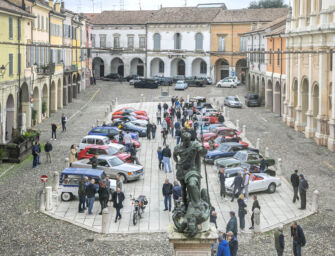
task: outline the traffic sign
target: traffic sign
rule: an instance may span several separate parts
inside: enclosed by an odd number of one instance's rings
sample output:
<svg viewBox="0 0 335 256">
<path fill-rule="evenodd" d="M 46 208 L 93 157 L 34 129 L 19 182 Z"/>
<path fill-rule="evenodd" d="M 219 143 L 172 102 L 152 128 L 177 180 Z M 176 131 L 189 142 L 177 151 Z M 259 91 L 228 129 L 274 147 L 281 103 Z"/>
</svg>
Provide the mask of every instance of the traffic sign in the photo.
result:
<svg viewBox="0 0 335 256">
<path fill-rule="evenodd" d="M 40 179 L 42 183 L 44 183 L 48 181 L 48 176 L 46 175 L 41 175 Z"/>
<path fill-rule="evenodd" d="M 235 76 L 235 71 L 232 71 L 232 76 Z"/>
</svg>

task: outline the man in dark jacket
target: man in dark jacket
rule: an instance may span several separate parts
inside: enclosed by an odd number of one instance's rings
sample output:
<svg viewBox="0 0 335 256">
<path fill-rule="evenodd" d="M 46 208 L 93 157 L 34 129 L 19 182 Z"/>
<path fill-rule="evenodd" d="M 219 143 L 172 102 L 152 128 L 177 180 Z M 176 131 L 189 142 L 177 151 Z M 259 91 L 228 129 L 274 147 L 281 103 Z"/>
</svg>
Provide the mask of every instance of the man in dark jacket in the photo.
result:
<svg viewBox="0 0 335 256">
<path fill-rule="evenodd" d="M 52 138 L 50 138 L 56 140 L 56 137 L 57 125 L 54 123 L 51 124 L 52 132 Z"/>
<path fill-rule="evenodd" d="M 95 199 L 95 195 L 97 191 L 99 185 L 95 184 L 95 179 L 91 179 L 90 184 L 86 187 L 86 191 L 85 192 L 87 197 L 88 205 L 88 214 L 91 215 L 93 214 L 92 211 Z"/>
<path fill-rule="evenodd" d="M 44 148 L 46 155 L 46 162 L 52 163 L 51 162 L 51 152 L 53 148 L 51 143 L 50 142 L 49 140 L 45 145 Z"/>
<path fill-rule="evenodd" d="M 172 171 L 170 160 L 172 153 L 171 155 L 171 150 L 170 150 L 168 145 L 165 145 L 167 146 L 163 149 L 162 153 L 163 159 L 164 170 L 166 174 L 167 172 L 168 167 L 169 169 L 170 174 Z"/>
<path fill-rule="evenodd" d="M 67 117 L 66 118 L 65 114 L 62 114 L 61 120 L 62 126 L 62 132 L 66 131 L 66 127 Z"/>
<path fill-rule="evenodd" d="M 168 104 L 166 103 L 164 103 L 163 106 L 164 112 L 167 112 L 168 108 Z"/>
<path fill-rule="evenodd" d="M 303 230 L 302 229 L 297 223 L 298 222 L 294 221 L 291 224 L 291 236 L 293 239 L 293 250 L 294 256 L 301 256 L 301 247 L 305 246 L 306 242 Z"/>
<path fill-rule="evenodd" d="M 299 185 L 299 181 L 298 170 L 295 170 L 293 174 L 291 176 L 291 183 L 293 187 L 294 194 L 293 199 L 293 203 L 295 203 L 297 199 L 298 201 L 299 199 L 298 193 Z"/>
<path fill-rule="evenodd" d="M 84 177 L 82 177 L 79 182 L 78 190 L 79 202 L 79 207 L 78 211 L 79 213 L 83 213 L 84 212 L 85 204 L 86 195 L 85 192 L 85 182 Z"/>
<path fill-rule="evenodd" d="M 233 190 L 231 202 L 233 202 L 235 197 L 236 192 L 237 192 L 237 196 L 239 196 L 241 194 L 242 190 L 243 179 L 240 173 L 238 173 L 238 174 L 234 179 L 234 181 L 232 185 L 230 186 L 233 187 Z"/>
<path fill-rule="evenodd" d="M 266 161 L 261 155 L 260 160 L 261 158 L 260 165 L 260 173 L 264 173 L 266 168 Z"/>
<path fill-rule="evenodd" d="M 221 169 L 219 174 L 220 184 L 220 196 L 225 198 L 226 193 L 225 182 L 225 175 L 224 171 L 226 170 L 222 169 Z"/>
<path fill-rule="evenodd" d="M 165 207 L 164 211 L 168 211 L 167 210 L 171 211 L 171 196 L 173 192 L 173 187 L 171 183 L 170 184 L 168 179 L 166 179 L 164 184 L 163 185 L 162 189 L 162 193 L 164 197 L 164 203 Z"/>
<path fill-rule="evenodd" d="M 235 214 L 235 212 L 231 211 L 230 214 L 230 218 L 227 224 L 226 228 L 226 232 L 227 234 L 230 230 L 234 235 L 235 236 L 237 236 L 237 220 Z"/>
<path fill-rule="evenodd" d="M 116 210 L 115 222 L 116 224 L 117 220 L 122 218 L 122 217 L 120 213 L 121 208 L 123 208 L 123 204 L 122 204 L 125 198 L 123 191 L 122 193 L 120 189 L 121 188 L 117 188 L 117 191 L 113 192 L 112 196 L 113 206 Z"/>
<path fill-rule="evenodd" d="M 150 141 L 151 137 L 152 129 L 152 125 L 149 121 L 147 125 L 146 124 L 147 132 L 147 139 L 149 139 Z"/>
<path fill-rule="evenodd" d="M 299 192 L 301 200 L 301 208 L 298 209 L 305 210 L 306 208 L 306 194 L 309 187 L 308 182 L 307 182 L 302 174 L 300 174 L 299 177 Z"/>
<path fill-rule="evenodd" d="M 134 163 L 138 165 L 142 165 L 141 164 L 138 159 L 136 155 L 137 153 L 135 144 L 131 144 L 131 146 L 129 148 L 129 152 L 131 155 L 131 159 L 132 157 L 133 163 Z"/>
<path fill-rule="evenodd" d="M 181 112 L 179 109 L 176 113 L 177 121 L 180 121 L 181 117 Z"/>
<path fill-rule="evenodd" d="M 157 127 L 155 123 L 152 123 L 151 131 L 152 133 L 152 139 L 155 139 Z"/>
<path fill-rule="evenodd" d="M 176 207 L 176 201 L 180 199 L 182 197 L 181 192 L 181 187 L 177 181 L 174 181 L 173 192 L 174 207 Z"/>
<path fill-rule="evenodd" d="M 221 112 L 218 117 L 218 121 L 220 124 L 224 123 L 225 120 L 223 115 L 222 114 Z"/>
<path fill-rule="evenodd" d="M 177 146 L 180 142 L 181 137 L 182 133 L 180 129 L 176 129 L 175 135 L 176 141 Z"/>
<path fill-rule="evenodd" d="M 228 237 L 228 238 L 230 253 L 231 256 L 237 256 L 238 247 L 238 243 L 237 238 L 238 237 L 234 236 L 233 231 L 232 233 L 231 231 L 227 233 Z"/>
<path fill-rule="evenodd" d="M 251 220 L 252 226 L 248 229 L 254 229 L 254 211 L 257 207 L 260 211 L 260 206 L 256 195 L 253 195 L 253 199 L 254 199 L 252 207 L 252 211 Z"/>
<path fill-rule="evenodd" d="M 277 230 L 276 230 L 274 234 L 275 246 L 277 253 L 278 256 L 282 256 L 284 251 L 285 244 L 284 243 L 283 227 L 284 226 L 280 225 Z"/>
<path fill-rule="evenodd" d="M 33 162 L 33 166 L 31 167 L 35 168 L 38 164 L 39 149 L 38 148 L 37 141 L 34 146 L 32 148 Z"/>
</svg>

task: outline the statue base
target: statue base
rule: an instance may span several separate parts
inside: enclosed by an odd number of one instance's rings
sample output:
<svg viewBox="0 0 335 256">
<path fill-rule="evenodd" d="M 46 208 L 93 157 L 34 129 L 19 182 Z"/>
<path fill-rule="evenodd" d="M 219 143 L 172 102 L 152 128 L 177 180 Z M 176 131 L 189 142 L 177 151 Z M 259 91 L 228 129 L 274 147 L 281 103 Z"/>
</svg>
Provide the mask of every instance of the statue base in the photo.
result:
<svg viewBox="0 0 335 256">
<path fill-rule="evenodd" d="M 218 237 L 218 233 L 215 227 L 210 225 L 208 230 L 204 230 L 200 232 L 193 238 L 188 238 L 184 233 L 180 233 L 175 230 L 175 226 L 172 222 L 168 227 L 168 233 L 169 241 L 173 244 L 174 252 L 174 256 L 211 256 L 212 244 L 217 242 Z M 204 226 L 207 224 L 203 223 L 202 225 Z"/>
</svg>

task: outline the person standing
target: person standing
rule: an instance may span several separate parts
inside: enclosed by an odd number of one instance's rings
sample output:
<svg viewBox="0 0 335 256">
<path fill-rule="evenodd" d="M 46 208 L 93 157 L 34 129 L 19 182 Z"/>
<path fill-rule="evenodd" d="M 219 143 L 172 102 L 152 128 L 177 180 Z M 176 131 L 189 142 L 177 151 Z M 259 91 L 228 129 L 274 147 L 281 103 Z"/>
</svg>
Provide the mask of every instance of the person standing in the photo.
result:
<svg viewBox="0 0 335 256">
<path fill-rule="evenodd" d="M 291 182 L 293 189 L 294 193 L 293 198 L 293 203 L 295 203 L 297 199 L 298 201 L 299 199 L 298 193 L 299 189 L 299 179 L 298 170 L 295 170 L 293 174 L 291 176 Z"/>
<path fill-rule="evenodd" d="M 181 119 L 181 112 L 179 108 L 176 113 L 177 121 L 180 121 Z"/>
<path fill-rule="evenodd" d="M 120 174 L 117 174 L 116 177 L 116 189 L 120 189 L 120 191 L 123 191 L 123 183 L 120 178 Z"/>
<path fill-rule="evenodd" d="M 240 193 L 239 198 L 237 201 L 238 205 L 238 212 L 240 227 L 241 230 L 243 231 L 245 227 L 245 216 L 247 212 L 245 209 L 247 206 L 244 201 L 244 196 L 245 195 L 241 194 Z"/>
<path fill-rule="evenodd" d="M 164 168 L 165 173 L 167 173 L 167 169 L 169 169 L 169 172 L 172 173 L 172 170 L 170 161 L 171 155 L 171 150 L 170 150 L 168 145 L 166 145 L 166 146 L 163 150 L 162 152 Z"/>
<path fill-rule="evenodd" d="M 306 242 L 305 236 L 302 228 L 299 225 L 298 226 L 296 221 L 293 221 L 291 224 L 291 236 L 293 239 L 293 252 L 294 256 L 301 256 L 301 247 L 305 246 Z"/>
<path fill-rule="evenodd" d="M 160 102 L 157 107 L 159 112 L 161 113 L 162 107 Z"/>
<path fill-rule="evenodd" d="M 226 239 L 226 235 L 224 232 L 223 234 L 219 236 L 219 240 L 220 242 L 217 249 L 217 253 L 216 256 L 231 256 L 230 252 L 229 245 L 228 241 Z"/>
<path fill-rule="evenodd" d="M 181 195 L 181 187 L 177 181 L 174 181 L 173 192 L 174 207 L 176 207 L 177 200 L 180 200 L 182 196 Z"/>
<path fill-rule="evenodd" d="M 119 131 L 118 139 L 118 143 L 122 145 L 123 143 L 124 145 L 124 140 L 123 131 Z"/>
<path fill-rule="evenodd" d="M 156 124 L 154 123 L 152 123 L 152 129 L 151 127 L 152 135 L 152 139 L 155 139 L 157 128 Z"/>
<path fill-rule="evenodd" d="M 40 161 L 41 150 L 40 141 L 38 141 L 36 142 L 38 155 L 37 156 L 37 164 L 40 165 L 41 164 Z"/>
<path fill-rule="evenodd" d="M 299 176 L 299 191 L 301 202 L 301 207 L 298 209 L 305 210 L 306 208 L 306 194 L 309 187 L 308 183 L 304 177 L 303 173 L 302 175 L 301 173 Z"/>
<path fill-rule="evenodd" d="M 168 115 L 165 119 L 167 124 L 167 129 L 170 133 L 171 125 L 171 119 Z"/>
<path fill-rule="evenodd" d="M 54 123 L 51 124 L 52 134 L 52 138 L 50 138 L 56 140 L 56 137 L 57 125 Z"/>
<path fill-rule="evenodd" d="M 102 215 L 102 212 L 104 208 L 107 208 L 107 205 L 109 197 L 109 193 L 103 181 L 101 179 L 99 182 L 99 187 L 98 191 L 100 204 L 101 206 L 101 210 L 99 214 L 100 215 Z"/>
<path fill-rule="evenodd" d="M 166 179 L 164 184 L 163 185 L 162 189 L 162 193 L 164 197 L 164 205 L 165 207 L 164 211 L 168 211 L 167 210 L 171 211 L 171 196 L 173 192 L 173 187 L 171 183 L 170 184 L 168 179 Z"/>
<path fill-rule="evenodd" d="M 163 158 L 162 153 L 162 148 L 160 147 L 158 147 L 157 152 L 159 164 L 159 170 L 162 170 L 163 166 L 163 161 L 162 163 Z"/>
<path fill-rule="evenodd" d="M 47 140 L 47 142 L 44 147 L 44 149 L 46 156 L 46 162 L 52 163 L 51 162 L 51 152 L 53 149 L 52 145 L 49 140 L 48 142 Z"/>
<path fill-rule="evenodd" d="M 88 204 L 88 214 L 91 215 L 93 214 L 92 211 L 95 199 L 95 195 L 97 191 L 97 184 L 95 184 L 95 179 L 91 179 L 90 184 L 86 187 L 86 191 L 85 191 L 87 196 Z"/>
<path fill-rule="evenodd" d="M 79 204 L 78 211 L 79 213 L 83 213 L 85 208 L 86 195 L 85 190 L 85 181 L 84 177 L 82 177 L 79 182 L 78 186 L 78 190 Z"/>
<path fill-rule="evenodd" d="M 162 128 L 166 130 L 168 129 L 168 125 L 166 119 L 163 119 L 162 124 Z"/>
<path fill-rule="evenodd" d="M 277 252 L 277 256 L 282 256 L 284 251 L 285 244 L 284 243 L 283 227 L 281 224 L 275 232 L 274 235 L 275 247 Z"/>
<path fill-rule="evenodd" d="M 238 230 L 237 225 L 237 220 L 235 214 L 235 212 L 234 211 L 230 211 L 230 218 L 227 224 L 226 228 L 226 232 L 227 234 L 230 230 L 236 238 Z"/>
<path fill-rule="evenodd" d="M 225 180 L 225 173 L 224 173 L 225 171 L 223 167 L 220 171 L 219 175 L 220 183 L 220 194 L 221 198 L 223 197 L 226 201 L 225 194 L 226 196 Z"/>
<path fill-rule="evenodd" d="M 150 140 L 151 140 L 152 126 L 152 125 L 149 121 L 146 126 L 147 130 L 146 131 L 147 135 L 147 139 Z"/>
<path fill-rule="evenodd" d="M 234 236 L 233 231 L 232 233 L 231 231 L 227 233 L 228 237 L 228 238 L 230 253 L 231 256 L 237 256 L 238 246 L 238 241 L 236 236 Z"/>
<path fill-rule="evenodd" d="M 132 144 L 132 140 L 131 136 L 129 132 L 128 131 L 124 137 L 124 140 L 126 148 L 126 151 L 129 152 L 131 144 Z"/>
<path fill-rule="evenodd" d="M 163 104 L 164 113 L 166 113 L 168 109 L 168 104 L 166 103 Z"/>
<path fill-rule="evenodd" d="M 72 167 L 72 163 L 76 161 L 77 161 L 77 154 L 76 145 L 74 144 L 72 146 L 71 144 L 70 153 L 69 161 L 70 167 Z"/>
<path fill-rule="evenodd" d="M 159 109 L 156 113 L 157 124 L 161 124 L 161 112 Z"/>
<path fill-rule="evenodd" d="M 236 177 L 235 177 L 232 186 L 231 184 L 231 189 L 233 186 L 233 190 L 231 202 L 233 202 L 237 191 L 237 196 L 241 195 L 242 189 L 243 180 L 240 173 L 238 173 Z"/>
<path fill-rule="evenodd" d="M 129 149 L 130 155 L 131 153 L 131 157 L 133 161 L 133 163 L 134 163 L 138 165 L 142 165 L 141 164 L 138 159 L 136 155 L 137 153 L 136 147 L 135 144 L 131 144 L 130 148 Z"/>
<path fill-rule="evenodd" d="M 163 140 L 163 145 L 165 146 L 166 145 L 166 141 L 168 134 L 168 133 L 167 129 L 163 129 L 161 132 Z"/>
<path fill-rule="evenodd" d="M 219 123 L 222 124 L 223 124 L 225 120 L 223 115 L 221 114 L 223 113 L 219 113 L 218 120 Z"/>
<path fill-rule="evenodd" d="M 171 136 L 174 137 L 174 129 L 173 118 L 171 121 L 170 127 L 171 126 L 170 130 L 171 132 Z"/>
<path fill-rule="evenodd" d="M 33 161 L 33 165 L 32 168 L 35 168 L 38 164 L 38 160 L 39 152 L 37 142 L 35 142 L 35 144 L 32 148 Z"/>
<path fill-rule="evenodd" d="M 266 160 L 262 157 L 264 156 L 260 156 L 261 161 L 260 162 L 260 173 L 264 173 L 266 169 Z"/>
<path fill-rule="evenodd" d="M 121 188 L 117 188 L 117 191 L 113 192 L 112 196 L 113 206 L 116 210 L 115 222 L 116 224 L 117 220 L 122 218 L 122 216 L 120 212 L 123 207 L 123 202 L 125 198 L 124 193 L 119 189 Z"/>
<path fill-rule="evenodd" d="M 244 195 L 246 200 L 248 199 L 249 193 L 248 189 L 250 177 L 249 173 L 246 168 L 245 170 L 244 168 L 243 179 Z"/>
<path fill-rule="evenodd" d="M 66 130 L 67 117 L 66 117 L 64 113 L 63 113 L 61 118 L 62 128 L 62 132 L 65 132 Z"/>
<path fill-rule="evenodd" d="M 176 142 L 177 146 L 180 142 L 181 136 L 182 133 L 180 129 L 176 129 L 175 134 Z"/>
<path fill-rule="evenodd" d="M 252 207 L 252 213 L 251 220 L 252 226 L 248 229 L 254 229 L 254 211 L 257 207 L 260 211 L 260 206 L 256 195 L 253 195 L 253 199 L 254 201 Z"/>
</svg>

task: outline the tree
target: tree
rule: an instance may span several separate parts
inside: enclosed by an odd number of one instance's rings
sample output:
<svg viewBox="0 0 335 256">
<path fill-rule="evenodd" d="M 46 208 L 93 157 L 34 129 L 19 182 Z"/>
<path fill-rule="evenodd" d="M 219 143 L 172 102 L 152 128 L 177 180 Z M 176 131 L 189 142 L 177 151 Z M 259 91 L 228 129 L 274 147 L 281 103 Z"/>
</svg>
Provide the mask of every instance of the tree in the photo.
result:
<svg viewBox="0 0 335 256">
<path fill-rule="evenodd" d="M 284 2 L 283 0 L 259 0 L 258 2 L 256 1 L 252 1 L 249 5 L 249 9 L 253 9 L 268 8 L 283 8 L 288 7 Z"/>
</svg>

